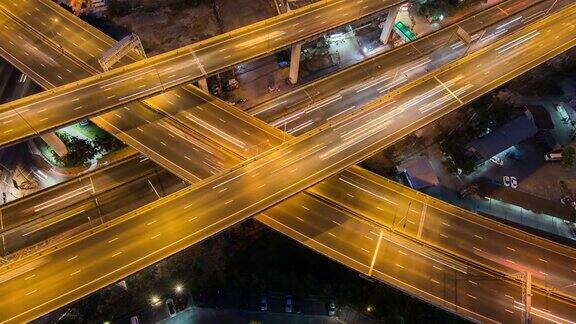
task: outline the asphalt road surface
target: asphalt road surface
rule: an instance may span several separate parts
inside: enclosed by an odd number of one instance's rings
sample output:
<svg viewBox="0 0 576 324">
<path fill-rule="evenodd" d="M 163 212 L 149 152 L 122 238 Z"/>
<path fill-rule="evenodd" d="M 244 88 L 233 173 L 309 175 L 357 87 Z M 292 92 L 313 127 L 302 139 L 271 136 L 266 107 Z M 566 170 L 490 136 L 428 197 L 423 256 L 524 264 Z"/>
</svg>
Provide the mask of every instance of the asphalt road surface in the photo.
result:
<svg viewBox="0 0 576 324">
<path fill-rule="evenodd" d="M 401 0 L 371 0 L 353 1 L 336 0 L 320 2 L 212 38 L 124 66 L 87 79 L 54 89 L 51 93 L 45 93 L 0 106 L 1 117 L 19 119 L 6 134 L 35 134 L 52 129 L 95 114 L 163 91 L 169 88 L 190 82 L 247 61 L 270 53 L 328 30 L 401 3 Z M 43 11 L 38 9 L 35 1 L 23 0 L 3 3 L 1 7 L 5 14 L 24 16 Z M 46 21 L 40 18 L 27 23 L 27 29 L 40 30 L 57 28 L 52 25 L 61 23 L 58 17 L 52 17 Z M 8 44 L 3 50 L 8 53 L 12 51 Z M 98 53 L 87 46 L 85 52 Z M 22 40 L 8 40 L 9 45 Z M 36 66 L 33 71 L 39 71 L 44 66 Z M 68 52 L 56 47 L 54 51 Z M 80 41 L 76 41 L 76 47 L 81 47 Z M 6 22 L 6 16 L 0 21 Z"/>
<path fill-rule="evenodd" d="M 156 217 L 161 217 L 160 225 L 152 231 L 145 231 L 152 236 L 143 239 L 154 251 L 142 258 L 134 259 L 127 267 L 137 267 L 150 262 L 161 254 L 173 252 L 199 239 L 202 234 L 211 234 L 224 223 L 231 224 L 268 207 L 283 196 L 294 194 L 309 185 L 353 163 L 370 153 L 395 131 L 390 122 L 391 118 L 408 118 L 407 114 L 399 114 L 399 110 L 406 110 L 416 103 L 425 103 L 414 115 L 420 120 L 419 112 L 427 112 L 443 105 L 442 112 L 459 106 L 458 100 L 466 101 L 495 84 L 505 81 L 506 72 L 520 73 L 519 68 L 529 69 L 528 63 L 535 64 L 572 45 L 570 26 L 562 23 L 574 21 L 574 7 L 517 34 L 475 55 L 452 68 L 437 74 L 387 100 L 365 109 L 354 116 L 339 120 L 328 127 L 319 129 L 313 136 L 306 136 L 290 142 L 283 148 L 221 176 L 213 178 L 188 193 L 170 198 L 170 209 L 168 214 L 139 211 L 139 215 L 111 227 L 107 231 L 95 233 L 81 242 L 69 245 L 36 261 L 44 264 L 38 271 L 51 274 L 53 267 L 64 266 L 66 270 L 74 266 L 82 266 L 79 272 L 71 272 L 71 277 L 85 272 L 102 271 L 101 267 L 96 266 L 94 256 L 99 255 L 116 270 L 101 277 L 92 275 L 93 283 L 105 281 L 124 268 L 113 265 L 118 259 L 110 259 L 122 254 L 124 261 L 128 261 L 135 248 L 133 231 L 136 227 L 148 224 Z M 47 285 L 48 279 L 42 280 L 43 276 L 38 276 L 39 283 L 26 286 L 33 290 L 23 291 L 21 285 L 10 285 L 15 279 L 8 280 L 0 289 L 9 288 L 12 293 L 5 295 L 20 296 L 18 304 L 22 305 L 41 289 L 43 293 L 36 295 L 36 302 L 40 296 L 48 296 L 55 285 Z M 471 64 L 477 68 L 479 63 L 491 68 L 484 74 L 471 76 Z M 63 295 L 56 295 L 51 302 L 55 302 L 80 291 L 87 286 L 72 286 L 76 288 Z M 549 46 L 538 46 L 534 39 L 542 33 L 553 33 L 558 36 L 537 39 Z M 200 225 L 197 232 L 176 224 L 185 221 Z M 72 252 L 65 261 L 56 263 L 54 258 L 67 250 Z M 88 260 L 81 261 L 80 256 L 71 256 L 74 248 L 79 248 Z M 102 239 L 82 247 L 85 243 L 100 235 L 107 235 L 108 240 Z M 529 55 L 524 51 L 521 59 L 507 61 L 529 47 Z M 231 215 L 216 222 L 208 215 Z M 191 213 L 188 209 L 194 212 L 187 220 L 178 216 Z M 222 203 L 222 195 L 226 191 L 225 199 L 232 198 Z M 29 307 L 26 315 L 37 309 Z"/>
</svg>

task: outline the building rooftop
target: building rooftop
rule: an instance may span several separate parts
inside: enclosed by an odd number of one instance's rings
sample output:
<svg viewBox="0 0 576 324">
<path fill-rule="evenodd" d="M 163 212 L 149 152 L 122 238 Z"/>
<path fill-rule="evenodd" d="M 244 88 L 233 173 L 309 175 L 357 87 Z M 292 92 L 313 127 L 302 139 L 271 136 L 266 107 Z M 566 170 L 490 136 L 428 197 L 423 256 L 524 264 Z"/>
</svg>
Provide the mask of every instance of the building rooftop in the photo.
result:
<svg viewBox="0 0 576 324">
<path fill-rule="evenodd" d="M 523 115 L 517 118 L 486 135 L 471 142 L 467 146 L 467 150 L 477 157 L 479 162 L 485 161 L 510 147 L 519 143 L 531 137 L 537 133 L 538 129 L 533 121 L 525 115 Z"/>
<path fill-rule="evenodd" d="M 411 187 L 417 190 L 426 187 L 439 185 L 439 181 L 431 164 L 427 156 L 419 156 L 405 161 L 396 168 L 401 172 L 406 172 L 407 177 Z"/>
</svg>

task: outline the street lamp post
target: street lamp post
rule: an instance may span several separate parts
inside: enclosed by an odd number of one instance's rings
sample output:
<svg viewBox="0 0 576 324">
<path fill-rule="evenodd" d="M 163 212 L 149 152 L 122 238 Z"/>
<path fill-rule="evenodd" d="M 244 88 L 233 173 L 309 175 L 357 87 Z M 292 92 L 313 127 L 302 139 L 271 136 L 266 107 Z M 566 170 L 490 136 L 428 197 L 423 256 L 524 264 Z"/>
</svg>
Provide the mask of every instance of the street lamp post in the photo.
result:
<svg viewBox="0 0 576 324">
<path fill-rule="evenodd" d="M 153 307 L 155 307 L 159 305 L 160 303 L 160 298 L 156 295 L 152 295 L 150 298 L 150 302 Z"/>
<path fill-rule="evenodd" d="M 559 0 L 555 0 L 553 4 L 552 2 L 552 4 L 548 9 L 545 14 L 546 17 L 552 9 L 556 4 L 558 1 Z"/>
<path fill-rule="evenodd" d="M 55 41 L 56 39 L 56 34 L 54 30 L 56 25 L 59 21 L 58 18 L 54 18 L 51 20 L 55 23 L 51 26 L 53 27 L 49 29 L 52 34 L 54 42 L 57 44 L 59 43 Z"/>
<path fill-rule="evenodd" d="M 177 294 L 181 294 L 182 293 L 184 289 L 182 285 L 179 283 L 175 285 L 174 289 Z"/>
<path fill-rule="evenodd" d="M 396 217 L 397 217 L 398 205 L 398 203 L 395 208 L 394 216 L 393 221 L 391 225 L 391 229 L 394 230 Z"/>
</svg>

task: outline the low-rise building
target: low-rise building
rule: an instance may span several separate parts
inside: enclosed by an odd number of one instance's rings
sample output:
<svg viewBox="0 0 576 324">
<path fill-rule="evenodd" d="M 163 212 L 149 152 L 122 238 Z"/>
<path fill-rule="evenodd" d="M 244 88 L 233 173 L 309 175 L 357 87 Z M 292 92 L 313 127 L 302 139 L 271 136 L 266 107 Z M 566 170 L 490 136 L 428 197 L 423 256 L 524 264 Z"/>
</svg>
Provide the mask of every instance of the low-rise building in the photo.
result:
<svg viewBox="0 0 576 324">
<path fill-rule="evenodd" d="M 478 164 L 487 160 L 505 150 L 523 141 L 532 137 L 537 134 L 539 130 L 533 120 L 526 115 L 523 115 L 514 119 L 508 123 L 477 139 L 472 141 L 466 146 L 467 154 L 473 157 Z"/>
<path fill-rule="evenodd" d="M 85 14 L 92 14 L 96 16 L 105 16 L 107 9 L 106 0 L 56 0 L 57 3 L 66 5 L 72 8 L 72 10 L 76 15 Z"/>
</svg>

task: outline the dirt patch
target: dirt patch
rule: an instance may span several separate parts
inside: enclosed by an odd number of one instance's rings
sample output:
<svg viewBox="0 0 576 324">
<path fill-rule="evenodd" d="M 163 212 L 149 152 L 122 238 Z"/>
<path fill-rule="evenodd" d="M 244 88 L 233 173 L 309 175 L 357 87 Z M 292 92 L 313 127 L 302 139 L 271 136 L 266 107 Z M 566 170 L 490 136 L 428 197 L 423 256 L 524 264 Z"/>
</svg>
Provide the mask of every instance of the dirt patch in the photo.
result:
<svg viewBox="0 0 576 324">
<path fill-rule="evenodd" d="M 110 17 L 118 25 L 123 27 L 139 36 L 148 55 L 151 56 L 184 46 L 216 35 L 220 33 L 233 30 L 273 16 L 277 14 L 273 0 L 198 0 L 195 6 L 181 0 L 164 1 L 150 0 L 115 0 L 110 5 L 115 6 L 113 11 L 117 17 Z M 179 7 L 173 4 L 176 2 L 185 4 Z"/>
<path fill-rule="evenodd" d="M 274 4 L 274 0 L 215 0 L 222 22 L 224 32 L 226 32 L 269 18 L 278 14 Z"/>
<path fill-rule="evenodd" d="M 163 2 L 147 0 L 134 1 L 134 7 L 128 15 L 121 17 L 112 17 L 113 21 L 118 24 L 137 34 L 140 38 L 146 51 L 149 56 L 165 52 L 174 49 L 217 35 L 220 31 L 213 11 L 213 7 L 210 1 L 201 1 L 197 6 L 188 8 L 178 9 L 172 8 L 167 4 Z"/>
</svg>

